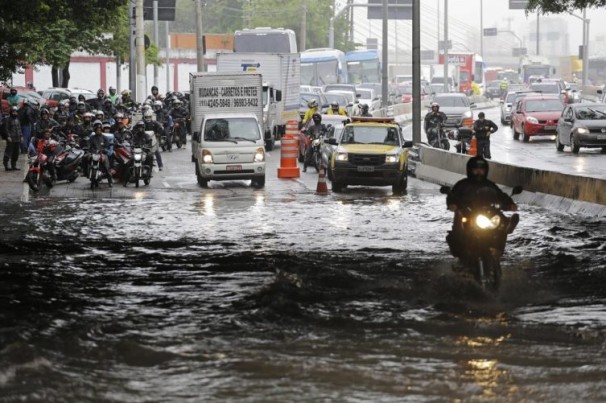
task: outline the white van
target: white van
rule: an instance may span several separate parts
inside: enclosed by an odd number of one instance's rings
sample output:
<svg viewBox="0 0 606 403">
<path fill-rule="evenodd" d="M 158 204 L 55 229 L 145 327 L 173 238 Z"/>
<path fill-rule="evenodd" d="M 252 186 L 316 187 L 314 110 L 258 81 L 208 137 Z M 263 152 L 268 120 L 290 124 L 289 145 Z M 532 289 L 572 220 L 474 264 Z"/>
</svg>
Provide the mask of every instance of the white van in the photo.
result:
<svg viewBox="0 0 606 403">
<path fill-rule="evenodd" d="M 200 127 L 195 171 L 198 183 L 203 187 L 208 187 L 208 182 L 212 180 L 218 181 L 223 180 L 251 180 L 254 187 L 263 188 L 265 184 L 265 157 L 264 140 L 259 122 L 256 113 L 218 113 L 205 115 Z"/>
</svg>

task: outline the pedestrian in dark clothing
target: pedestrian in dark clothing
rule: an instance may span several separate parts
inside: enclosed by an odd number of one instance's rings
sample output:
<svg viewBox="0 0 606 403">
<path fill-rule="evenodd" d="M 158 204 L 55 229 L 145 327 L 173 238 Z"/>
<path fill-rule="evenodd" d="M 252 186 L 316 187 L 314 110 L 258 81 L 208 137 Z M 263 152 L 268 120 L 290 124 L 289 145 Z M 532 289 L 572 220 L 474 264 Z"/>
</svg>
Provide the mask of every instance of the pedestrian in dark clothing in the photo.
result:
<svg viewBox="0 0 606 403">
<path fill-rule="evenodd" d="M 4 131 L 3 138 L 5 135 L 7 143 L 4 154 L 3 164 L 6 171 L 10 171 L 21 170 L 17 167 L 17 163 L 20 152 L 20 144 L 22 140 L 22 130 L 18 116 L 18 108 L 13 106 L 10 110 L 10 114 L 6 119 L 2 126 Z M 9 168 L 9 160 L 11 165 Z"/>
<path fill-rule="evenodd" d="M 477 140 L 477 155 L 485 158 L 486 159 L 491 159 L 490 144 L 490 135 L 498 130 L 498 126 L 492 121 L 485 118 L 484 112 L 480 112 L 478 115 L 478 119 L 474 122 L 473 126 L 472 131 L 475 136 Z"/>
</svg>

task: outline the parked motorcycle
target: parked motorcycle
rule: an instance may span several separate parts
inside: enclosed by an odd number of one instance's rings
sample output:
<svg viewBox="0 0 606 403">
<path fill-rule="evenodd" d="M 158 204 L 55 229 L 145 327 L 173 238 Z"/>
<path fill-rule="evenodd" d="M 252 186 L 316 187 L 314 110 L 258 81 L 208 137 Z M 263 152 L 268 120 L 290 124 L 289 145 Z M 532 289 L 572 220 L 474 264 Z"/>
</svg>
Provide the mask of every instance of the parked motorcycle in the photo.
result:
<svg viewBox="0 0 606 403">
<path fill-rule="evenodd" d="M 434 127 L 430 127 L 427 131 L 428 144 L 435 148 L 440 148 L 447 151 L 450 149 L 450 143 L 444 129 L 440 123 L 437 123 Z"/>
<path fill-rule="evenodd" d="M 455 225 L 460 226 L 450 231 L 448 236 L 463 237 L 455 242 L 462 246 L 456 252 L 465 270 L 471 274 L 484 290 L 497 291 L 500 285 L 502 275 L 500 262 L 506 243 L 508 235 L 519 219 L 517 213 L 509 217 L 503 213 L 503 208 L 499 205 L 495 190 L 488 188 L 478 193 L 473 207 L 457 211 L 458 219 L 455 219 Z M 512 195 L 522 193 L 522 186 L 517 186 L 512 190 Z M 444 186 L 439 189 L 442 194 L 447 194 L 451 191 L 450 187 Z"/>
<path fill-rule="evenodd" d="M 458 144 L 455 144 L 455 148 L 457 153 L 466 154 L 469 152 L 471 139 L 473 135 L 472 131 L 468 128 L 464 127 L 460 127 L 462 128 L 452 130 L 448 132 L 448 138 L 451 140 L 456 140 Z"/>
</svg>

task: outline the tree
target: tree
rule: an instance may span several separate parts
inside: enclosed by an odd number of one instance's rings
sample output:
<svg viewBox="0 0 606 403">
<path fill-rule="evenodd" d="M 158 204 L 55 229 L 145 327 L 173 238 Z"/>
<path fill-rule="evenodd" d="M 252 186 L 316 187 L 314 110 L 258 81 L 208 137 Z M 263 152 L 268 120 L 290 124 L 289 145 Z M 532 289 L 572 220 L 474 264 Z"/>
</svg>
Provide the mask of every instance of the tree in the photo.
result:
<svg viewBox="0 0 606 403">
<path fill-rule="evenodd" d="M 76 50 L 87 51 L 91 53 L 109 53 L 111 42 L 102 35 L 112 30 L 119 16 L 118 11 L 129 0 L 22 0 L 11 2 L 3 2 L 0 20 L 0 80 L 8 80 L 17 69 L 27 65 L 44 64 L 51 65 L 55 71 L 63 69 L 65 78 L 69 77 L 68 69 L 71 54 Z M 67 86 L 69 80 L 59 83 L 53 80 L 53 84 Z M 54 80 L 59 74 L 54 74 Z"/>
<path fill-rule="evenodd" d="M 585 8 L 598 7 L 602 7 L 606 6 L 606 0 L 528 0 L 527 12 L 540 10 L 544 13 L 557 13 L 570 12 Z"/>
</svg>

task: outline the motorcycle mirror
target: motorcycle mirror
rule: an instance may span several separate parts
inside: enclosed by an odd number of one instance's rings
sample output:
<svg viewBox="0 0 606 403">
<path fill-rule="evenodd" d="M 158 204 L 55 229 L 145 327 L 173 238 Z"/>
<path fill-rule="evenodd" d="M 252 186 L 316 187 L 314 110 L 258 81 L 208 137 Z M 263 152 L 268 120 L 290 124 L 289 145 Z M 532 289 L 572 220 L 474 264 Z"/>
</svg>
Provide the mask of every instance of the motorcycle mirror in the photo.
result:
<svg viewBox="0 0 606 403">
<path fill-rule="evenodd" d="M 440 193 L 445 194 L 446 194 L 450 193 L 451 189 L 449 186 L 441 186 L 440 189 Z"/>
<path fill-rule="evenodd" d="M 517 186 L 515 186 L 512 190 L 512 195 L 516 195 L 522 193 L 523 189 L 523 187 L 519 185 Z"/>
</svg>

